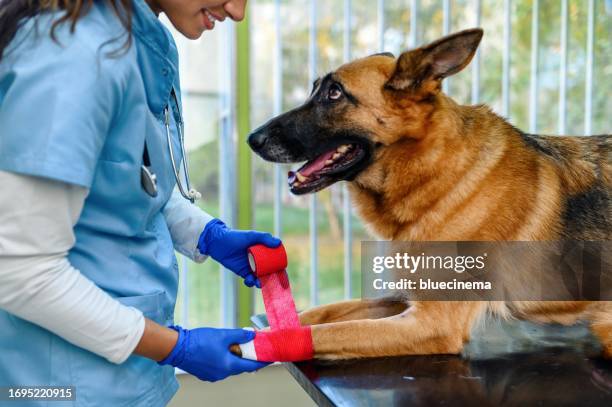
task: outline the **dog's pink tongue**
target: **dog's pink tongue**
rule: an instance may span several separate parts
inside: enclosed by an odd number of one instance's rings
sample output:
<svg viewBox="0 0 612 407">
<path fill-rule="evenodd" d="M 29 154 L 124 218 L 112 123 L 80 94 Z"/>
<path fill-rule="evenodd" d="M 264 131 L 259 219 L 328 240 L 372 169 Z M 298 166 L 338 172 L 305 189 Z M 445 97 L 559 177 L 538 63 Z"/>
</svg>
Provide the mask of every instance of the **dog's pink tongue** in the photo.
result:
<svg viewBox="0 0 612 407">
<path fill-rule="evenodd" d="M 325 153 L 303 167 L 303 168 L 299 170 L 300 174 L 307 177 L 317 171 L 321 169 L 325 166 L 325 162 L 331 158 L 335 152 L 335 150 L 332 150 L 326 153 Z"/>
</svg>

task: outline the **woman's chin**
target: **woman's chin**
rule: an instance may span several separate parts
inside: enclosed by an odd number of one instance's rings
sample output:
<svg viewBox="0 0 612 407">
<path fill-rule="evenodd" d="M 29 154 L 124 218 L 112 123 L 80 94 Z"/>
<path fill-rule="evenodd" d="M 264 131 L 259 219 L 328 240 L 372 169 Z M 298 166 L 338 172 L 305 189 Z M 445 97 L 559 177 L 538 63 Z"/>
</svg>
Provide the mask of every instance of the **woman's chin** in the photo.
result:
<svg viewBox="0 0 612 407">
<path fill-rule="evenodd" d="M 200 18 L 194 18 L 193 16 L 189 18 L 181 17 L 183 18 L 173 18 L 169 15 L 169 19 L 175 29 L 188 39 L 195 40 L 201 37 L 203 33 L 209 29 Z"/>
<path fill-rule="evenodd" d="M 192 40 L 196 40 L 200 38 L 203 34 L 205 31 L 209 31 L 204 27 L 198 26 L 190 26 L 192 27 L 187 27 L 177 30 L 182 33 L 181 34 L 187 38 Z"/>
<path fill-rule="evenodd" d="M 184 34 L 185 36 L 186 37 L 191 40 L 196 40 L 200 38 L 206 30 L 200 30 L 202 31 L 186 33 Z"/>
</svg>

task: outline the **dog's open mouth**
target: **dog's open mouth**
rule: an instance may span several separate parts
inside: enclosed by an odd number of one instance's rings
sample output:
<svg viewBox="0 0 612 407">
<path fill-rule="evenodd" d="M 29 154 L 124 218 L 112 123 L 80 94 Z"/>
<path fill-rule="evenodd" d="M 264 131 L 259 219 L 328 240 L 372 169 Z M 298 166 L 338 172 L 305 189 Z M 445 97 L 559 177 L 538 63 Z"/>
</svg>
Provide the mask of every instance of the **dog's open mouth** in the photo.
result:
<svg viewBox="0 0 612 407">
<path fill-rule="evenodd" d="M 343 144 L 335 148 L 329 150 L 319 155 L 306 163 L 296 171 L 290 171 L 288 174 L 288 181 L 291 192 L 298 195 L 318 191 L 338 181 L 351 172 L 351 170 L 364 160 L 366 153 L 364 147 L 357 143 Z"/>
</svg>

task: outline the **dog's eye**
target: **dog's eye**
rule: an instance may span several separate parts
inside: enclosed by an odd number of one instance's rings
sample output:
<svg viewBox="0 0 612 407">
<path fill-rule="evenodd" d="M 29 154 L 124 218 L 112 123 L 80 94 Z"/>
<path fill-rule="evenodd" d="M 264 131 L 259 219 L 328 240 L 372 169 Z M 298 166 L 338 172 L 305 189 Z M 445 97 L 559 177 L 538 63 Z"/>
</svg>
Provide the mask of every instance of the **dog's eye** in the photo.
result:
<svg viewBox="0 0 612 407">
<path fill-rule="evenodd" d="M 343 94 L 342 90 L 339 85 L 335 84 L 332 84 L 329 89 L 328 92 L 328 99 L 331 100 L 337 100 L 341 98 Z"/>
</svg>

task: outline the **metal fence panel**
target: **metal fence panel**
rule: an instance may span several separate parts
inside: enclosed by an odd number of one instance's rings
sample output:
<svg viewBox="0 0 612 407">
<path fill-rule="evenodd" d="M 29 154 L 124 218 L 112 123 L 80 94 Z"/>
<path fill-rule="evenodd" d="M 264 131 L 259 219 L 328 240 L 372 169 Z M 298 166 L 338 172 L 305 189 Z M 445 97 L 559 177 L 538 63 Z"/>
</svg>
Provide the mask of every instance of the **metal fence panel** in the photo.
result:
<svg viewBox="0 0 612 407">
<path fill-rule="evenodd" d="M 529 76 L 529 109 L 528 126 L 531 133 L 538 132 L 538 98 L 540 83 L 539 61 L 540 57 L 540 0 L 533 0 L 531 14 L 531 42 Z M 561 0 L 559 91 L 557 128 L 560 134 L 566 133 L 567 112 L 569 5 L 568 0 Z M 511 57 L 513 5 L 512 0 L 504 0 L 502 13 L 503 29 L 503 39 L 501 85 L 501 114 L 509 119 L 511 112 Z M 593 75 L 595 32 L 595 0 L 588 0 L 585 70 L 584 119 L 584 134 L 591 134 L 593 123 Z M 223 113 L 219 147 L 221 157 L 235 157 L 235 113 L 233 107 L 236 95 L 232 84 L 235 70 L 225 70 L 224 85 L 225 92 L 222 98 Z M 274 59 L 273 86 L 273 114 L 277 115 L 283 112 L 283 53 L 281 8 L 290 6 L 280 0 L 274 0 L 274 34 L 276 38 L 272 55 Z M 344 298 L 351 298 L 352 288 L 351 277 L 353 266 L 352 256 L 353 232 L 351 213 L 350 193 L 345 183 L 342 188 L 343 230 L 343 294 Z M 318 201 L 316 195 L 310 195 L 309 200 L 310 285 L 309 299 L 311 307 L 319 303 Z M 230 223 L 234 223 L 236 206 L 235 198 L 235 168 L 228 164 L 231 160 L 222 160 L 220 175 L 220 200 L 221 216 Z M 317 77 L 318 52 L 317 29 L 318 17 L 317 0 L 309 0 L 308 59 L 308 76 L 311 84 Z M 235 307 L 234 303 L 235 283 L 230 273 L 223 272 L 221 282 L 222 323 L 227 326 L 235 325 Z M 354 0 L 343 0 L 343 61 L 350 61 L 353 56 L 352 43 L 353 39 L 352 18 Z M 282 231 L 282 188 L 283 182 L 280 165 L 275 165 L 273 174 L 274 184 L 274 233 L 280 237 Z M 423 39 L 418 38 L 418 33 L 420 1 L 410 0 L 406 5 L 410 12 L 409 22 L 408 47 L 416 47 Z M 480 63 L 482 56 L 479 49 L 472 62 L 470 97 L 473 104 L 481 102 L 481 76 Z M 379 51 L 385 51 L 386 9 L 386 0 L 377 0 L 377 41 Z M 185 260 L 181 260 L 181 271 L 183 298 L 183 320 L 187 321 L 189 317 L 189 306 L 188 267 Z M 228 25 L 228 31 L 222 47 L 224 64 L 232 67 L 235 63 L 233 40 L 226 40 L 235 36 L 233 25 Z M 439 4 L 442 15 L 442 27 L 444 36 L 451 32 L 453 14 L 452 1 L 442 0 Z M 474 26 L 480 26 L 483 13 L 482 0 L 471 0 L 474 12 Z M 443 85 L 443 91 L 448 91 L 449 84 L 447 79 Z"/>
</svg>

